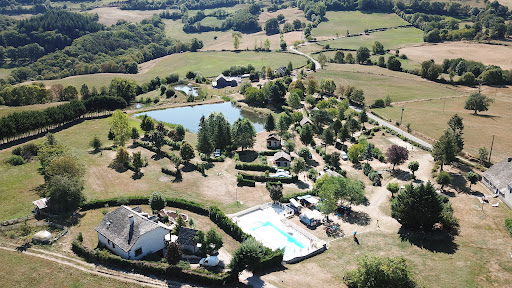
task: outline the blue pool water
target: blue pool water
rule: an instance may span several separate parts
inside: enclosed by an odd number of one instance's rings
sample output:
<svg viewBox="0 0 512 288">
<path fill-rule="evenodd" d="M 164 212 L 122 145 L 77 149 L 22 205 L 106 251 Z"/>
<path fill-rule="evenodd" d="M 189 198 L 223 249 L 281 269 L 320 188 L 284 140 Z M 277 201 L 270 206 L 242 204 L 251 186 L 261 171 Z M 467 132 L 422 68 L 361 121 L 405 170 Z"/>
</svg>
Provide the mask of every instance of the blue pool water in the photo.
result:
<svg viewBox="0 0 512 288">
<path fill-rule="evenodd" d="M 275 225 L 271 222 L 268 221 L 263 223 L 257 223 L 259 224 L 251 229 L 251 230 L 256 232 L 258 230 L 265 235 L 268 240 L 274 245 L 280 248 L 284 248 L 285 250 L 290 249 L 301 249 L 305 247 L 305 245 L 296 239 L 291 235 L 287 233 Z"/>
</svg>

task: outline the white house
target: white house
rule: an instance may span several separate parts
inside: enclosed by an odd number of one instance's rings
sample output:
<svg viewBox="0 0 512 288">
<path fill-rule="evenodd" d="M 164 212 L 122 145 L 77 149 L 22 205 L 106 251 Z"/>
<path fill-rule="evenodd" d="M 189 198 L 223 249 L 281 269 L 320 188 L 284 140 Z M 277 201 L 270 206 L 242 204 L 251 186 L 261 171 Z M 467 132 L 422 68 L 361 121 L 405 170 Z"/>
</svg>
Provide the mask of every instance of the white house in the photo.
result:
<svg viewBox="0 0 512 288">
<path fill-rule="evenodd" d="M 482 174 L 482 181 L 493 193 L 497 194 L 502 201 L 507 205 L 512 208 L 512 157 L 509 157 L 504 160 L 494 165 Z"/>
<path fill-rule="evenodd" d="M 272 133 L 268 136 L 267 137 L 267 147 L 270 148 L 280 148 L 281 146 L 281 137 L 273 133 Z"/>
<path fill-rule="evenodd" d="M 291 160 L 291 156 L 285 152 L 283 151 L 281 151 L 274 154 L 273 158 L 273 162 L 276 166 L 281 167 L 290 167 Z"/>
<path fill-rule="evenodd" d="M 161 251 L 165 248 L 165 235 L 170 233 L 171 228 L 161 223 L 150 220 L 147 215 L 139 210 L 125 206 L 121 206 L 115 210 L 106 214 L 100 223 L 95 229 L 98 234 L 98 239 L 99 245 L 109 249 L 114 253 L 126 259 L 139 259 L 149 254 Z"/>
</svg>

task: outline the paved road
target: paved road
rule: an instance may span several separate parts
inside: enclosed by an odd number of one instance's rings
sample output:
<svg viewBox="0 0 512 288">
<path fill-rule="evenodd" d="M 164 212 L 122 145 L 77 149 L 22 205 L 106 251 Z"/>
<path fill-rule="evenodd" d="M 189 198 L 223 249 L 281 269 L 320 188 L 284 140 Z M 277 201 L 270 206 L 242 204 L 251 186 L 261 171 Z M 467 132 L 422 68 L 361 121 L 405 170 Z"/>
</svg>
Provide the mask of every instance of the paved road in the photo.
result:
<svg viewBox="0 0 512 288">
<path fill-rule="evenodd" d="M 423 140 L 416 137 L 389 123 L 389 122 L 382 119 L 370 113 L 368 113 L 368 117 L 376 121 L 381 125 L 389 128 L 406 137 L 411 140 L 416 142 L 430 149 L 434 148 L 433 147 L 432 145 L 428 143 Z M 358 112 L 362 112 L 360 111 L 362 110 L 354 106 L 350 105 L 351 106 L 349 107 Z"/>
<path fill-rule="evenodd" d="M 309 55 L 299 51 L 294 48 L 294 46 L 289 46 L 288 49 L 293 52 L 297 54 L 302 55 L 308 58 L 313 62 L 315 63 L 315 67 L 317 71 L 321 69 L 321 66 L 319 62 Z M 300 44 L 303 45 L 309 45 L 307 44 Z"/>
</svg>

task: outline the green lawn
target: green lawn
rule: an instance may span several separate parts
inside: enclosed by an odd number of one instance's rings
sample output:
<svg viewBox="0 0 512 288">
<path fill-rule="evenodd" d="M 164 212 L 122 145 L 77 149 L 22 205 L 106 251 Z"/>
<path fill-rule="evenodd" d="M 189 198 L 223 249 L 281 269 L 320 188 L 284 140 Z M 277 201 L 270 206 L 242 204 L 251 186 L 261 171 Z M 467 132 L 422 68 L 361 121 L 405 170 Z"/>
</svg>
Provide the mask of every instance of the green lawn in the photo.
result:
<svg viewBox="0 0 512 288">
<path fill-rule="evenodd" d="M 4 68 L 0 68 L 0 78 L 4 78 L 10 75 L 11 71 L 11 69 Z"/>
<path fill-rule="evenodd" d="M 102 87 L 103 85 L 108 86 L 113 78 L 119 77 L 134 80 L 139 84 L 150 80 L 157 76 L 164 77 L 172 73 L 177 73 L 183 78 L 188 71 L 200 72 L 204 77 L 213 77 L 232 66 L 239 65 L 245 66 L 251 63 L 258 71 L 263 66 L 269 66 L 275 68 L 282 66 L 286 66 L 290 60 L 295 68 L 303 65 L 307 62 L 305 57 L 289 53 L 269 52 L 248 52 L 244 51 L 239 53 L 231 52 L 198 52 L 194 53 L 190 52 L 170 55 L 144 63 L 140 65 L 139 74 L 127 74 L 111 73 L 84 75 L 68 77 L 64 79 L 41 81 L 47 85 L 51 85 L 59 83 L 63 85 L 73 85 L 79 88 L 84 82 L 90 86 Z"/>
<path fill-rule="evenodd" d="M 352 37 L 342 38 L 326 42 L 322 42 L 323 45 L 329 44 L 331 48 L 357 49 L 362 46 L 367 46 L 370 50 L 375 41 L 379 41 L 383 44 L 385 49 L 393 49 L 415 44 L 423 43 L 423 31 L 416 28 L 398 28 L 389 30 L 376 32 L 366 35 Z"/>
<path fill-rule="evenodd" d="M 335 37 L 337 32 L 341 36 L 346 35 L 347 30 L 352 34 L 364 32 L 365 29 L 386 28 L 409 24 L 407 22 L 399 17 L 395 14 L 377 13 L 365 13 L 358 11 L 328 11 L 325 17 L 329 20 L 319 24 L 317 27 L 312 30 L 312 35 L 316 37 L 326 36 Z"/>
<path fill-rule="evenodd" d="M 436 98 L 447 96 L 452 96 L 461 95 L 461 92 L 447 88 L 449 86 L 427 81 L 414 75 L 401 72 L 397 72 L 375 66 L 368 66 L 353 64 L 327 64 L 326 68 L 315 73 L 313 77 L 318 79 L 327 78 L 335 80 L 337 86 L 346 86 L 351 85 L 363 89 L 367 104 L 373 103 L 376 99 L 383 98 L 389 95 L 394 101 L 404 101 L 417 99 Z"/>
</svg>

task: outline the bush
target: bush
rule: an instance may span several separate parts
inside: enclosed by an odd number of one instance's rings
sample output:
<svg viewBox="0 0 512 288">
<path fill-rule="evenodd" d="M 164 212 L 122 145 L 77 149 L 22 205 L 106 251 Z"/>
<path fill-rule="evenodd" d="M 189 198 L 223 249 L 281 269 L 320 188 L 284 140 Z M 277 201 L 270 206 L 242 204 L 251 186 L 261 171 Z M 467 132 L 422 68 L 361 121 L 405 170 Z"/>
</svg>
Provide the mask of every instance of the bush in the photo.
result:
<svg viewBox="0 0 512 288">
<path fill-rule="evenodd" d="M 296 183 L 298 180 L 298 176 L 287 177 L 279 178 L 274 178 L 263 175 L 254 175 L 243 173 L 238 173 L 237 178 L 237 180 L 240 175 L 243 179 L 248 180 L 253 180 L 257 182 L 272 182 L 277 180 L 281 182 L 282 183 Z"/>
<path fill-rule="evenodd" d="M 18 155 L 12 155 L 11 157 L 6 160 L 6 162 L 14 166 L 17 166 L 25 164 L 25 161 L 23 157 Z"/>
<path fill-rule="evenodd" d="M 512 237 L 512 218 L 509 218 L 505 220 L 505 224 L 508 230 Z"/>
<path fill-rule="evenodd" d="M 243 186 L 255 187 L 255 182 L 254 180 L 246 179 L 240 174 L 238 174 L 237 177 L 237 181 L 238 185 Z"/>
<path fill-rule="evenodd" d="M 269 171 L 275 173 L 276 171 L 277 170 L 273 167 L 268 165 L 262 164 L 241 163 L 236 163 L 235 166 L 236 169 L 242 170 L 255 171 L 259 171 L 264 172 L 268 170 Z"/>
<path fill-rule="evenodd" d="M 208 210 L 210 219 L 225 232 L 238 242 L 242 242 L 251 236 L 243 232 L 241 228 L 223 213 L 219 208 L 215 206 L 211 206 Z"/>
</svg>

